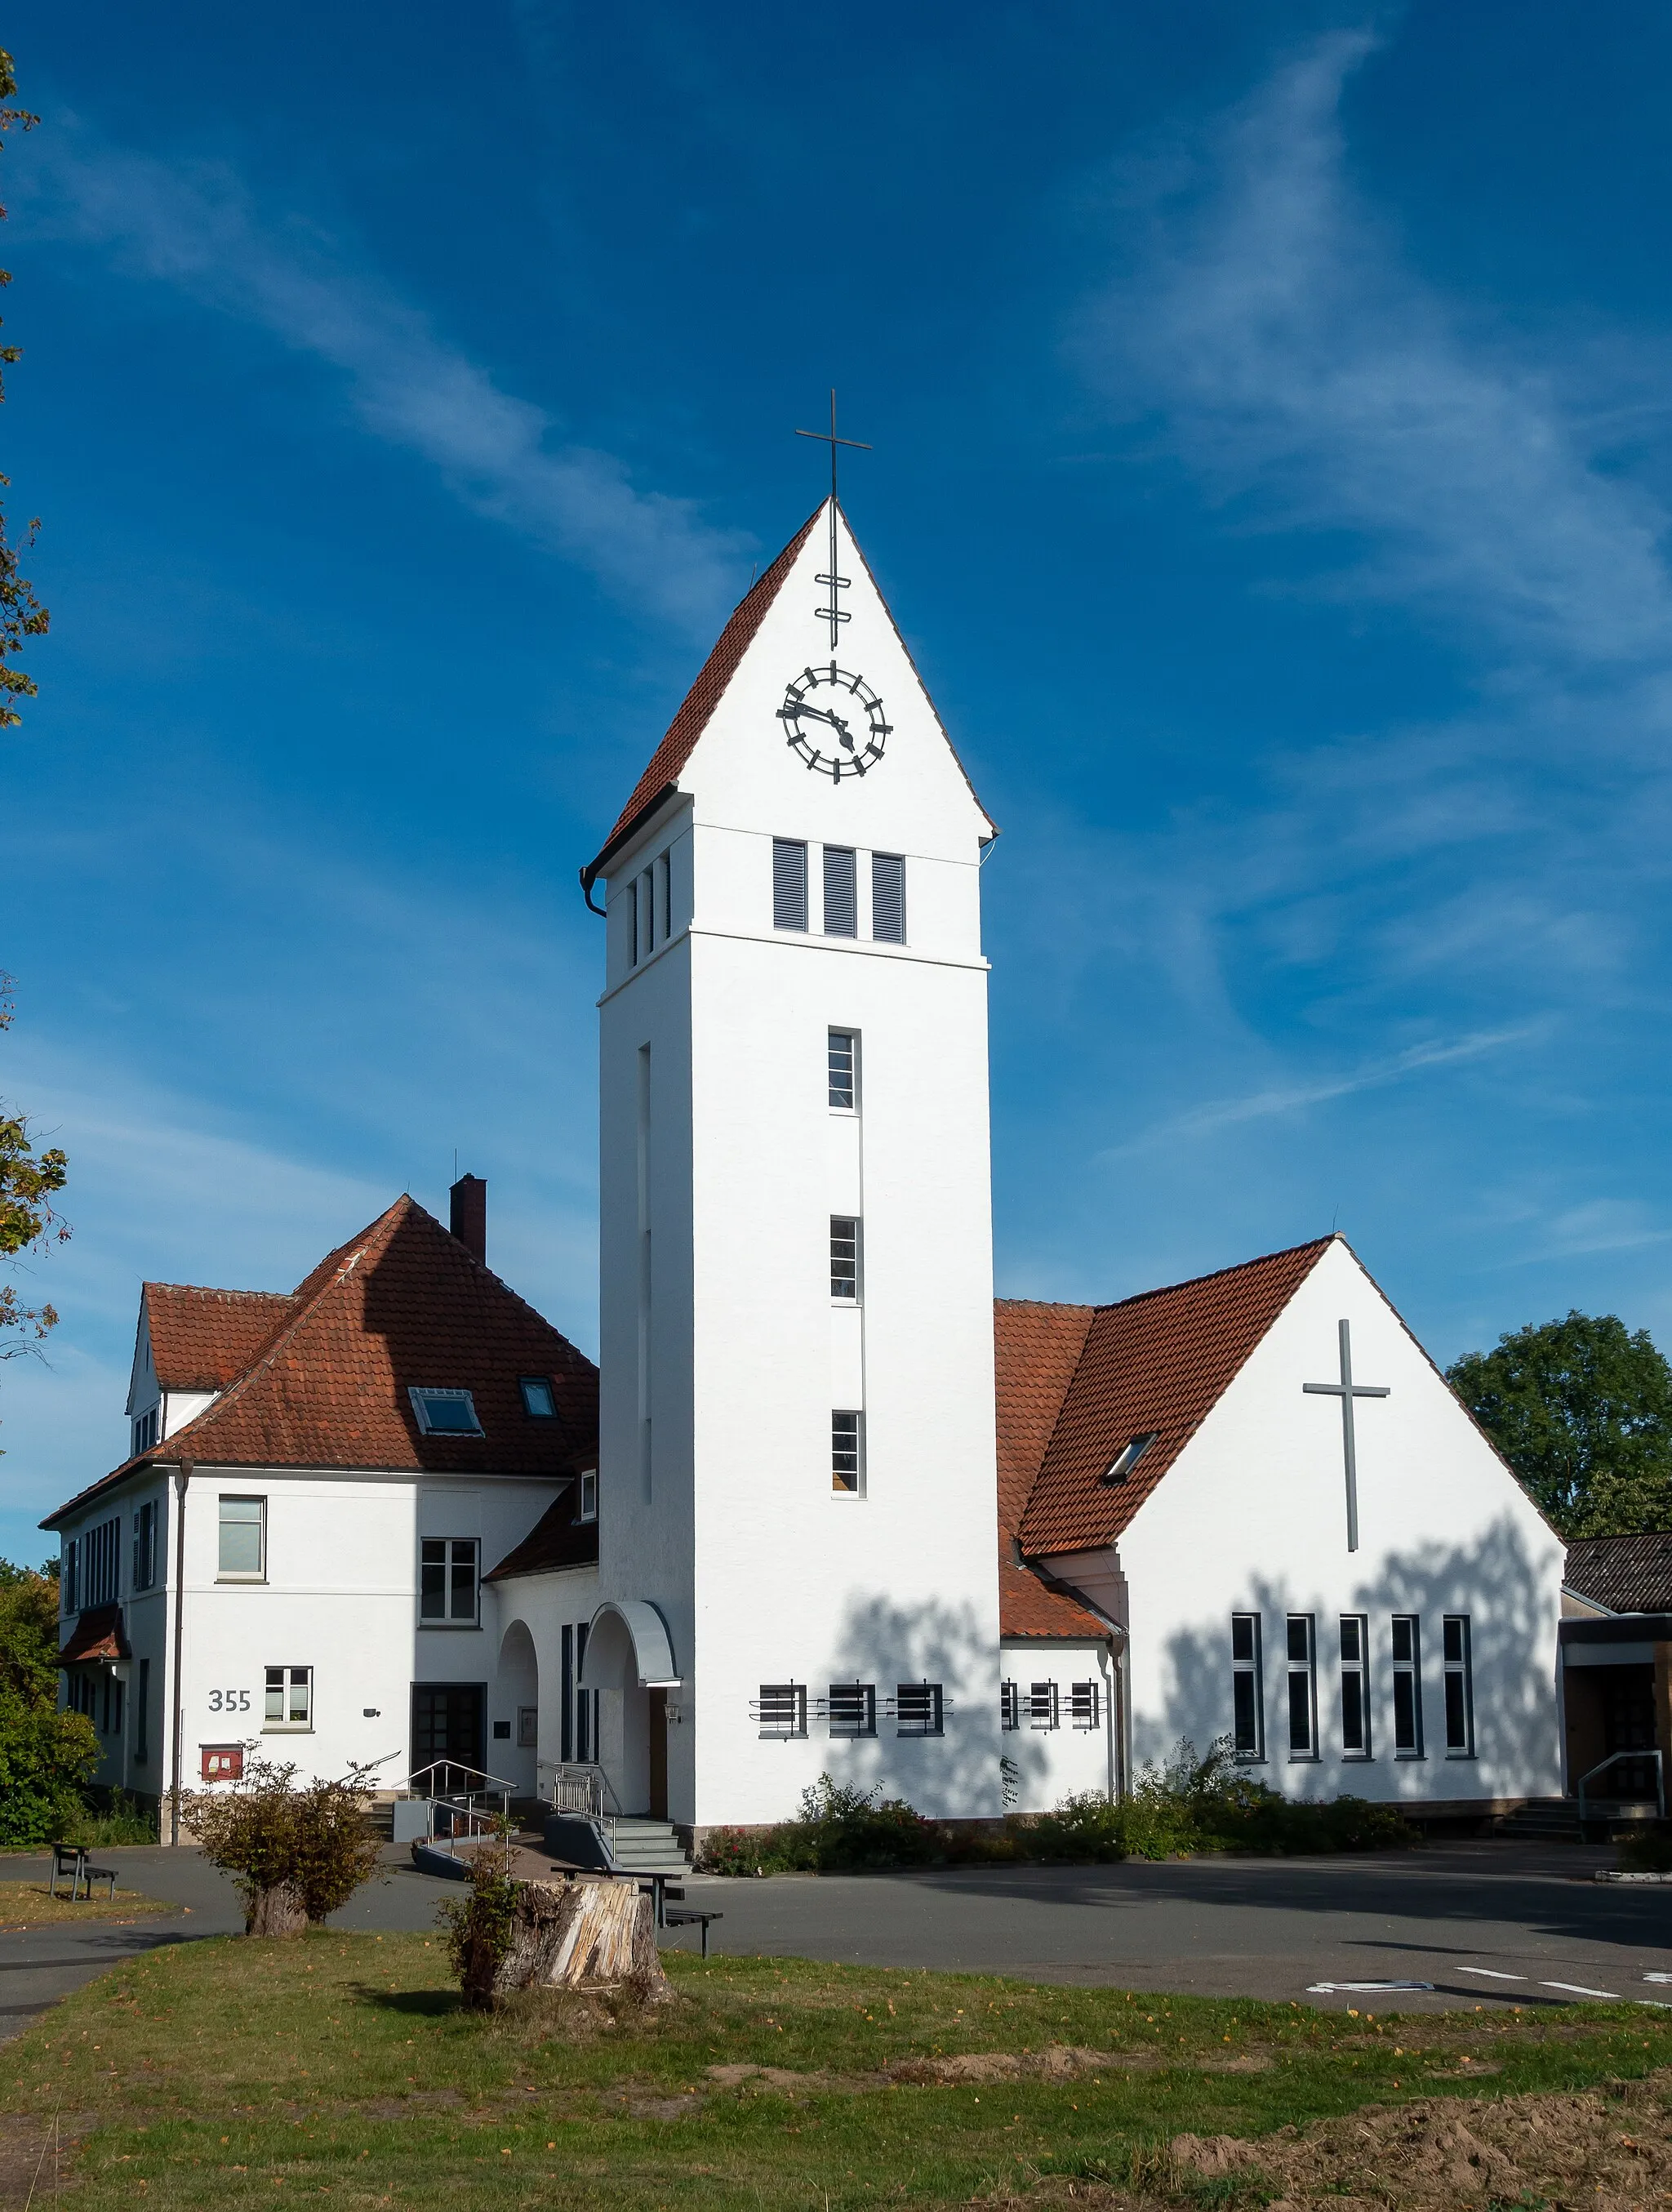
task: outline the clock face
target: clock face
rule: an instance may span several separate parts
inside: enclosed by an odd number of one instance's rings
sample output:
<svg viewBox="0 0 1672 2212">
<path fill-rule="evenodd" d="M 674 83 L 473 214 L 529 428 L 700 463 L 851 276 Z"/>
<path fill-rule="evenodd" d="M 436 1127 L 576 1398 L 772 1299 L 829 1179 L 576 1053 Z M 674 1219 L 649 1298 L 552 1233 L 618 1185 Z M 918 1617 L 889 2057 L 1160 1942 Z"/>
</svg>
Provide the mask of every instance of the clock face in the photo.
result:
<svg viewBox="0 0 1672 2212">
<path fill-rule="evenodd" d="M 861 677 L 842 669 L 833 661 L 819 666 L 808 666 L 788 684 L 777 716 L 785 727 L 787 742 L 813 771 L 830 775 L 833 781 L 866 774 L 881 760 L 890 728 L 880 697 Z"/>
</svg>

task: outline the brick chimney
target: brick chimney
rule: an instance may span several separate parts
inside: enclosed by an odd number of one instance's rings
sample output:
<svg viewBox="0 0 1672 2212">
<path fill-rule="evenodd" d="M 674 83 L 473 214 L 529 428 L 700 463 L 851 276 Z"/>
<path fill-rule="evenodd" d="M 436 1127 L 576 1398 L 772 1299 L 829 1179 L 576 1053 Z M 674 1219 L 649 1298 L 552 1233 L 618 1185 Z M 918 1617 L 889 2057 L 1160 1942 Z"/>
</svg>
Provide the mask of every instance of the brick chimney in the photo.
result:
<svg viewBox="0 0 1672 2212">
<path fill-rule="evenodd" d="M 486 1181 L 468 1172 L 453 1183 L 450 1191 L 450 1232 L 465 1245 L 477 1261 L 486 1266 Z"/>
</svg>

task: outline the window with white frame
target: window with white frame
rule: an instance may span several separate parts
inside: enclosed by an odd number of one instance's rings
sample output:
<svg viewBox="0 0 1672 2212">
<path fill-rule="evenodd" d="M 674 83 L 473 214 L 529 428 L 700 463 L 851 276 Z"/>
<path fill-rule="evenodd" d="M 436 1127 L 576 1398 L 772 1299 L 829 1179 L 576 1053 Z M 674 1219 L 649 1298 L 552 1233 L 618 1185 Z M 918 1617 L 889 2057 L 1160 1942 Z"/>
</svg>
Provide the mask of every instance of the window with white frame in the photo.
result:
<svg viewBox="0 0 1672 2212">
<path fill-rule="evenodd" d="M 521 1376 L 520 1380 L 520 1390 L 526 1414 L 532 1419 L 551 1419 L 556 1418 L 556 1411 L 553 1385 L 549 1378 L 538 1376 Z"/>
<path fill-rule="evenodd" d="M 156 1581 L 158 1509 L 157 1500 L 146 1500 L 134 1510 L 132 1537 L 132 1588 L 136 1592 L 153 1589 Z"/>
<path fill-rule="evenodd" d="M 1231 1615 L 1231 1638 L 1234 1755 L 1240 1761 L 1258 1762 L 1265 1759 L 1262 1635 L 1261 1615 L 1253 1612 Z"/>
<path fill-rule="evenodd" d="M 824 932 L 827 936 L 857 937 L 857 902 L 856 854 L 853 849 L 826 845 L 823 849 Z"/>
<path fill-rule="evenodd" d="M 944 1703 L 943 1685 L 926 1681 L 897 1684 L 892 1704 L 898 1736 L 940 1736 L 944 1732 Z"/>
<path fill-rule="evenodd" d="M 222 1580 L 264 1580 L 266 1565 L 265 1543 L 267 1501 L 264 1497 L 222 1495 L 219 1498 L 218 1577 Z"/>
<path fill-rule="evenodd" d="M 752 1702 L 751 1710 L 761 1739 L 782 1740 L 802 1739 L 807 1735 L 807 1693 L 806 1686 L 795 1683 L 761 1684 L 757 1698 Z"/>
<path fill-rule="evenodd" d="M 1295 1761 L 1317 1758 L 1315 1620 L 1311 1614 L 1297 1613 L 1286 1616 L 1286 1679 L 1289 1757 Z"/>
<path fill-rule="evenodd" d="M 1020 1695 L 1018 1684 L 1013 1679 L 1001 1681 L 1000 1697 L 1001 1729 L 1018 1730 L 1021 1724 Z"/>
<path fill-rule="evenodd" d="M 311 1666 L 271 1665 L 265 1668 L 264 1732 L 311 1729 L 313 1723 L 313 1669 Z"/>
<path fill-rule="evenodd" d="M 906 943 L 905 861 L 901 855 L 877 853 L 872 854 L 872 939 L 878 942 Z"/>
<path fill-rule="evenodd" d="M 806 932 L 807 928 L 807 847 L 806 842 L 775 838 L 773 842 L 773 926 L 778 931 Z"/>
<path fill-rule="evenodd" d="M 1084 1730 L 1096 1729 L 1099 1725 L 1101 1718 L 1101 1685 L 1096 1679 L 1075 1682 L 1070 1686 L 1070 1716 L 1073 1728 Z"/>
<path fill-rule="evenodd" d="M 1353 1759 L 1369 1759 L 1372 1753 L 1368 1680 L 1368 1626 L 1366 1616 L 1353 1614 L 1340 1618 L 1341 1737 L 1343 1756 Z"/>
<path fill-rule="evenodd" d="M 420 1620 L 428 1626 L 476 1626 L 478 1618 L 478 1542 L 473 1539 L 425 1539 L 421 1541 L 420 1580 Z"/>
<path fill-rule="evenodd" d="M 854 1031 L 833 1029 L 828 1030 L 828 1064 L 829 1103 L 833 1110 L 852 1112 L 858 1109 L 858 1036 Z"/>
<path fill-rule="evenodd" d="M 1055 1680 L 1033 1682 L 1030 1686 L 1027 1702 L 1027 1723 L 1031 1729 L 1043 1731 L 1056 1730 L 1060 1725 L 1060 1700 L 1058 1686 Z"/>
<path fill-rule="evenodd" d="M 81 1575 L 82 1586 L 81 1601 L 83 1607 L 91 1608 L 113 1603 L 119 1598 L 121 1545 L 121 1522 L 119 1516 L 100 1523 L 82 1532 Z"/>
<path fill-rule="evenodd" d="M 1423 1704 L 1420 1674 L 1420 1638 L 1419 1617 L 1414 1615 L 1397 1614 L 1391 1616 L 1391 1651 L 1395 1758 L 1420 1759 L 1424 1755 Z"/>
<path fill-rule="evenodd" d="M 1474 1754 L 1469 1616 L 1462 1615 L 1443 1616 L 1443 1662 L 1447 1758 L 1472 1758 Z"/>
<path fill-rule="evenodd" d="M 877 1735 L 875 1685 L 857 1682 L 830 1684 L 825 1704 L 830 1735 L 835 1738 L 869 1738 Z"/>
<path fill-rule="evenodd" d="M 596 1469 L 586 1469 L 581 1474 L 577 1519 L 583 1523 L 597 1521 L 598 1514 L 598 1474 Z"/>
<path fill-rule="evenodd" d="M 856 1304 L 860 1295 L 860 1220 L 853 1217 L 830 1217 L 830 1293 L 834 1304 Z"/>
<path fill-rule="evenodd" d="M 439 1436 L 481 1437 L 483 1432 L 474 1406 L 472 1392 L 469 1389 L 427 1386 L 409 1386 L 408 1394 L 421 1434 Z"/>
<path fill-rule="evenodd" d="M 842 1494 L 856 1494 L 860 1491 L 863 1470 L 863 1414 L 857 1411 L 836 1409 L 832 1412 L 831 1476 L 833 1492 Z"/>
</svg>

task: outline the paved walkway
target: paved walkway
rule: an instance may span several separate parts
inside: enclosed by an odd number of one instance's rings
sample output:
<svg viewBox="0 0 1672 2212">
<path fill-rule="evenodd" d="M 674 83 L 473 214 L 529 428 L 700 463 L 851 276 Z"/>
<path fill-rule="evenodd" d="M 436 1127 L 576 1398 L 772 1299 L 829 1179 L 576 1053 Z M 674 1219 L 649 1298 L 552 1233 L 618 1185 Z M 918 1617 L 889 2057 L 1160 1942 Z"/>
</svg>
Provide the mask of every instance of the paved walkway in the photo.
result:
<svg viewBox="0 0 1672 2212">
<path fill-rule="evenodd" d="M 1561 2005 L 1596 1995 L 1672 2003 L 1672 1889 L 1598 1885 L 1588 1877 L 1609 1853 L 1492 1842 L 1377 1857 L 1273 1860 L 1225 1859 L 1078 1869 L 1005 1869 L 742 1881 L 690 1877 L 688 1899 L 724 1913 L 711 1932 L 714 1950 L 1008 1975 L 1018 1978 L 1260 1998 L 1364 2009 L 1440 2009 L 1464 2004 Z M 0 2038 L 18 2031 L 33 2014 L 109 1967 L 157 1945 L 237 1930 L 243 1921 L 234 1887 L 194 1851 L 149 1848 L 101 1850 L 122 1884 L 170 1903 L 169 1916 L 122 1926 L 108 1922 L 0 1934 Z M 428 1930 L 453 1883 L 423 1877 L 392 1848 L 380 1873 L 332 1922 L 374 1930 Z M 0 1879 L 42 1879 L 46 1860 L 3 1858 Z M 1395 1980 L 1432 1983 L 1432 1990 L 1365 1992 L 1343 1984 Z M 667 1942 L 694 1948 L 696 1930 L 670 1931 Z"/>
</svg>

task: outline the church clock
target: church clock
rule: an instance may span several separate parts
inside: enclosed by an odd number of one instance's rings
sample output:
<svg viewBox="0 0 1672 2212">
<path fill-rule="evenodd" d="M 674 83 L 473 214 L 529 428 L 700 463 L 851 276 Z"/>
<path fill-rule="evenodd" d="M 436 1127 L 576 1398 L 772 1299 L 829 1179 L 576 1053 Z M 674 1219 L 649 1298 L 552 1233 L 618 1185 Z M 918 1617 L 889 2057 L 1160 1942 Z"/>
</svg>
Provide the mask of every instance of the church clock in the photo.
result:
<svg viewBox="0 0 1672 2212">
<path fill-rule="evenodd" d="M 784 726 L 787 742 L 813 771 L 827 775 L 837 782 L 846 776 L 865 775 L 882 759 L 890 728 L 881 699 L 862 676 L 841 669 L 834 660 L 822 666 L 808 666 L 788 684 L 777 717 Z"/>
</svg>

